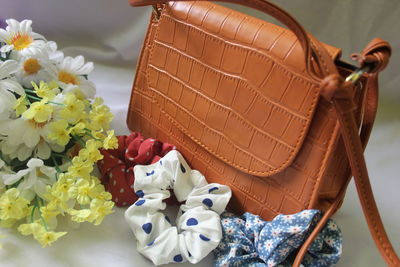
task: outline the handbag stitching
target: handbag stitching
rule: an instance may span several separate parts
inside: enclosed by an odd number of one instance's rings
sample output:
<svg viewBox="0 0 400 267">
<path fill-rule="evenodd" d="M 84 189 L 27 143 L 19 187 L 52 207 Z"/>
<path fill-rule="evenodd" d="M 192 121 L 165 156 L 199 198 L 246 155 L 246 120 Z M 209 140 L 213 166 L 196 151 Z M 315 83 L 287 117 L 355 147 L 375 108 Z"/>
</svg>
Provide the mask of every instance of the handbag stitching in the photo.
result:
<svg viewBox="0 0 400 267">
<path fill-rule="evenodd" d="M 318 54 L 319 58 L 318 58 L 321 62 L 325 69 L 326 73 L 330 73 L 329 72 L 327 65 L 322 56 L 320 51 L 319 50 L 318 46 L 313 42 L 312 38 L 309 38 L 311 44 L 317 54 Z"/>
<path fill-rule="evenodd" d="M 249 126 L 245 124 L 248 124 L 266 137 L 271 140 L 277 142 L 286 147 L 290 149 L 295 149 L 295 146 L 288 144 L 272 134 L 265 131 L 258 126 L 251 122 L 250 122 L 245 118 L 239 112 L 232 108 L 229 110 L 234 112 L 231 115 L 241 119 L 243 126 Z M 193 86 L 184 84 L 180 79 L 165 71 L 158 68 L 158 67 L 149 64 L 149 67 L 155 69 L 159 72 L 165 74 L 178 83 L 187 87 L 193 91 L 197 90 L 191 87 Z M 196 92 L 200 97 L 205 99 L 212 103 L 218 108 L 222 110 L 226 110 L 223 105 L 217 102 L 212 100 L 209 96 L 206 95 L 201 92 Z M 291 116 L 292 118 L 300 121 L 307 121 L 307 118 L 300 118 L 280 108 L 277 112 Z M 273 107 L 277 107 L 270 102 L 263 99 L 257 99 L 264 103 L 269 105 Z M 237 83 L 241 83 L 247 87 L 253 92 L 256 91 L 250 86 L 248 86 L 241 80 Z M 190 114 L 190 112 L 184 107 L 180 105 L 178 106 L 187 113 Z M 157 93 L 165 98 L 172 99 L 162 93 Z M 200 120 L 193 116 L 192 116 L 195 120 Z M 154 88 L 150 89 L 159 92 Z M 169 100 L 170 102 L 174 102 L 173 100 Z M 201 124 L 206 124 L 204 123 L 200 121 Z M 213 129 L 213 131 L 219 131 Z M 301 124 L 306 124 L 305 122 Z"/>
<path fill-rule="evenodd" d="M 253 92 L 258 94 L 262 97 L 262 101 L 278 108 L 281 112 L 297 118 L 304 120 L 308 120 L 307 115 L 301 115 L 298 111 L 290 109 L 286 107 L 267 96 L 266 96 L 256 88 L 259 88 L 250 81 L 239 76 L 234 74 L 228 74 L 224 73 L 220 70 L 212 68 L 194 57 L 172 46 L 166 44 L 156 40 L 153 42 L 177 53 L 181 54 L 190 59 L 194 61 L 198 64 L 209 68 L 209 71 L 220 74 L 224 74 L 230 77 L 237 79 L 241 82 Z M 306 79 L 289 71 L 264 54 L 261 54 L 257 51 L 248 51 L 259 58 L 265 59 L 269 62 L 271 62 L 274 64 L 270 68 L 276 67 L 286 74 L 293 75 L 292 79 L 300 82 L 305 85 L 312 86 L 317 86 L 310 80 Z M 179 79 L 168 72 L 164 71 L 175 79 Z M 265 80 L 267 80 L 269 76 L 265 76 L 267 77 L 261 82 L 263 84 Z M 152 65 L 153 68 L 158 69 L 158 67 Z"/>
<path fill-rule="evenodd" d="M 301 203 L 303 206 L 307 206 L 309 202 L 309 201 L 304 203 L 300 200 L 299 196 L 297 196 L 290 190 L 284 187 L 275 180 L 273 180 L 273 183 L 275 183 L 279 186 L 279 190 L 283 191 L 288 194 L 294 199 Z M 240 189 L 240 192 L 245 193 L 246 193 L 255 200 L 259 200 L 261 201 L 262 200 L 255 195 L 249 193 L 251 193 L 251 192 L 241 185 L 235 184 L 234 187 Z M 266 200 L 262 202 L 272 211 L 276 213 L 279 212 L 279 208 L 275 208 L 271 206 Z M 174 133 L 171 129 L 169 130 L 165 129 L 169 134 L 177 140 L 180 140 L 184 142 L 184 139 L 182 139 Z M 144 113 L 139 110 L 136 111 L 141 115 L 139 116 L 141 116 L 146 118 L 151 121 L 151 117 L 150 115 L 148 116 Z M 152 122 L 151 122 L 155 127 L 160 128 Z M 264 180 L 259 177 L 256 177 L 257 179 L 261 179 L 262 182 Z M 161 110 L 160 108 L 160 112 L 162 112 L 165 116 L 166 114 Z M 206 149 L 207 153 L 210 153 L 207 151 Z"/>
<path fill-rule="evenodd" d="M 316 85 L 319 83 L 311 77 L 304 76 L 304 73 L 300 72 L 295 68 L 291 68 L 291 66 L 284 63 L 281 58 L 264 52 L 261 50 L 265 50 L 269 51 L 271 49 L 265 49 L 252 47 L 247 44 L 240 41 L 236 41 L 241 44 L 239 45 L 229 40 L 221 37 L 205 29 L 200 28 L 197 26 L 186 22 L 176 18 L 168 14 L 161 14 L 160 21 L 165 19 L 169 19 L 172 21 L 178 22 L 186 26 L 190 29 L 194 29 L 205 35 L 206 32 L 208 36 L 213 37 L 217 41 L 221 43 L 225 43 L 234 46 L 236 46 L 243 49 L 244 47 L 251 52 L 259 56 L 267 57 L 271 61 L 280 66 L 287 71 L 290 67 L 291 74 L 297 76 L 305 81 L 307 81 Z M 158 26 L 156 31 L 159 32 Z M 159 35 L 155 36 L 156 37 Z"/>
<path fill-rule="evenodd" d="M 378 237 L 378 239 L 390 260 L 393 262 L 393 258 L 391 254 L 389 253 L 390 251 L 386 245 L 387 244 L 386 242 L 382 242 L 382 237 L 378 228 L 375 218 L 375 216 L 370 216 L 373 227 Z M 349 125 L 349 120 L 348 122 L 347 116 L 343 116 L 342 118 L 345 123 L 344 122 L 345 128 L 345 129 L 348 133 L 349 140 L 352 148 L 354 151 L 354 143 Z M 367 195 L 366 191 L 365 190 L 365 184 L 363 180 L 359 178 L 359 182 L 361 186 L 360 188 L 363 192 L 362 195 Z M 359 161 L 357 157 L 355 157 L 355 164 L 357 165 L 356 170 L 360 178 L 362 176 L 360 170 Z M 365 204 L 367 208 L 368 213 L 373 214 L 371 209 L 370 202 L 366 200 Z"/>
<path fill-rule="evenodd" d="M 155 24 L 154 25 L 154 20 L 153 18 L 154 14 L 152 13 L 150 17 L 150 21 L 142 47 L 141 51 L 144 51 L 146 46 L 148 45 L 151 33 L 150 33 Z M 134 96 L 133 98 L 134 90 L 133 92 L 134 87 L 134 86 L 133 86 L 130 98 L 130 103 L 128 111 L 127 121 L 129 122 L 131 119 L 132 113 L 130 112 L 132 107 L 134 106 L 133 103 Z M 139 58 L 137 66 L 137 68 L 138 72 L 140 68 L 139 67 L 142 63 L 143 57 L 143 53 L 141 53 Z M 135 75 L 135 78 L 133 82 L 134 85 L 136 84 L 138 77 L 138 75 Z"/>
</svg>

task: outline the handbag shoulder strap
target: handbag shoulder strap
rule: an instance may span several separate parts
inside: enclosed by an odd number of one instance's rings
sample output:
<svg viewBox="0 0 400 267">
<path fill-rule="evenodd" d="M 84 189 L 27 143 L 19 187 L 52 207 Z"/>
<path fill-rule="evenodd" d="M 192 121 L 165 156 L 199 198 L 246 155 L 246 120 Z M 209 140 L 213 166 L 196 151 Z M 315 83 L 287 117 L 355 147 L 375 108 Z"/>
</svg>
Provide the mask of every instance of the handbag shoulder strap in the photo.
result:
<svg viewBox="0 0 400 267">
<path fill-rule="evenodd" d="M 370 182 L 363 153 L 363 149 L 353 113 L 350 107 L 354 105 L 352 102 L 351 98 L 338 98 L 333 101 L 337 112 L 341 134 L 343 138 L 348 158 L 354 179 L 356 187 L 363 211 L 372 236 L 381 254 L 389 266 L 400 266 L 400 261 L 392 246 L 385 230 L 375 201 Z"/>
<path fill-rule="evenodd" d="M 395 267 L 400 266 L 400 260 L 392 246 L 385 230 L 375 201 L 370 182 L 363 152 L 369 136 L 375 116 L 377 97 L 377 73 L 383 69 L 388 63 L 391 51 L 389 44 L 381 39 L 375 37 L 367 46 L 360 55 L 360 62 L 361 66 L 370 65 L 370 70 L 372 77 L 370 77 L 372 85 L 370 85 L 366 105 L 366 111 L 363 126 L 360 133 L 359 133 L 354 114 L 355 105 L 347 87 L 349 84 L 340 79 L 328 76 L 323 84 L 323 96 L 334 105 L 339 123 L 341 135 L 343 140 L 358 194 L 364 214 L 372 236 L 380 253 L 388 265 Z M 345 184 L 339 193 L 336 199 L 321 219 L 317 226 L 302 247 L 298 253 L 293 266 L 299 266 L 308 248 L 317 235 L 324 226 L 329 217 L 333 214 L 340 204 L 346 190 L 347 184 Z"/>
</svg>

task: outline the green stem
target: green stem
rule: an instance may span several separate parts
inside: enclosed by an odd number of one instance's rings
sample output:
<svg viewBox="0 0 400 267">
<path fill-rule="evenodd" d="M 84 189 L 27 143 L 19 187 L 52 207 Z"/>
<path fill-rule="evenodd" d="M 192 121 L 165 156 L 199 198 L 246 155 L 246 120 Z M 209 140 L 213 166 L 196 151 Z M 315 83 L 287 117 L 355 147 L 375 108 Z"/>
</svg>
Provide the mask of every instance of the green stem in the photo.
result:
<svg viewBox="0 0 400 267">
<path fill-rule="evenodd" d="M 35 210 L 37 207 L 35 204 L 34 206 L 31 213 L 31 223 L 35 222 L 34 221 L 34 214 Z"/>
<path fill-rule="evenodd" d="M 51 157 L 53 162 L 55 166 L 55 168 L 57 172 L 61 172 L 61 169 L 60 169 L 58 164 L 56 160 L 53 155 L 52 153 Z"/>
<path fill-rule="evenodd" d="M 85 135 L 86 135 L 92 138 L 97 141 L 103 141 L 100 139 L 96 138 L 91 134 L 86 132 Z"/>
<path fill-rule="evenodd" d="M 85 146 L 85 144 L 83 140 L 79 137 L 75 135 L 72 135 L 73 139 L 78 142 L 81 146 L 83 149 Z"/>
<path fill-rule="evenodd" d="M 27 97 L 35 100 L 41 101 L 43 98 L 37 97 L 27 94 L 26 95 Z M 49 103 L 61 106 L 65 106 L 64 104 L 51 101 L 48 101 L 48 103 Z"/>
<path fill-rule="evenodd" d="M 52 152 L 52 155 L 56 156 L 60 158 L 63 158 L 71 162 L 72 160 L 67 156 L 66 155 L 54 152 Z"/>
<path fill-rule="evenodd" d="M 40 209 L 40 205 L 38 201 L 38 197 L 36 195 L 35 198 L 35 206 L 39 207 L 38 208 L 38 210 L 39 216 L 44 226 L 46 231 L 48 231 L 47 223 L 46 222 L 41 213 Z"/>
</svg>

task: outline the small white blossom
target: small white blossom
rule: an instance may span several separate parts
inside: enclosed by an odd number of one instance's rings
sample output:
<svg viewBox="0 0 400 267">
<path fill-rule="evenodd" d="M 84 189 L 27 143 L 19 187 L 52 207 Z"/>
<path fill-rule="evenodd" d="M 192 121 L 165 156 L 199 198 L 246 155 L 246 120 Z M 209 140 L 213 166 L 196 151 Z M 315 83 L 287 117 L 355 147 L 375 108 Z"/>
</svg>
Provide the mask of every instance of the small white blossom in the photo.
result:
<svg viewBox="0 0 400 267">
<path fill-rule="evenodd" d="M 52 167 L 45 166 L 43 161 L 39 159 L 33 158 L 28 161 L 27 166 L 29 168 L 21 170 L 14 174 L 4 174 L 0 176 L 0 177 L 5 185 L 10 185 L 14 184 L 20 180 L 22 180 L 19 184 L 17 188 L 21 193 L 27 200 L 32 200 L 36 194 L 42 198 L 44 198 L 44 194 L 46 193 L 46 185 L 52 185 L 56 180 L 56 170 Z"/>
</svg>

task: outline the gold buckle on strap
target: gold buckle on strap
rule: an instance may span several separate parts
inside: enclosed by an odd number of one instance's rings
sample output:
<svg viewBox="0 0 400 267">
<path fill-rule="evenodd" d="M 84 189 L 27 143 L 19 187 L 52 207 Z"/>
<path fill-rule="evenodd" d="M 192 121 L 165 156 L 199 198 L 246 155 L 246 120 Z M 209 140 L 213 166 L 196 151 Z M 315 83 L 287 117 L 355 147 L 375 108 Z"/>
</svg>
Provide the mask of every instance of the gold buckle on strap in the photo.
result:
<svg viewBox="0 0 400 267">
<path fill-rule="evenodd" d="M 366 66 L 358 68 L 352 72 L 349 76 L 346 77 L 345 81 L 348 82 L 352 82 L 354 84 L 362 77 L 364 73 L 368 72 L 370 69 L 370 67 L 366 65 Z"/>
</svg>

